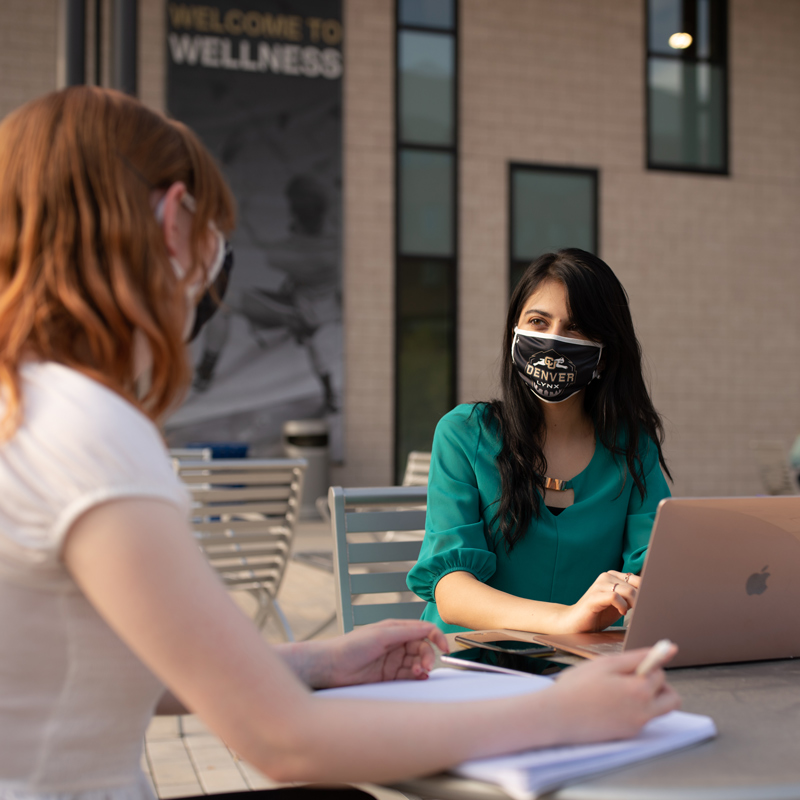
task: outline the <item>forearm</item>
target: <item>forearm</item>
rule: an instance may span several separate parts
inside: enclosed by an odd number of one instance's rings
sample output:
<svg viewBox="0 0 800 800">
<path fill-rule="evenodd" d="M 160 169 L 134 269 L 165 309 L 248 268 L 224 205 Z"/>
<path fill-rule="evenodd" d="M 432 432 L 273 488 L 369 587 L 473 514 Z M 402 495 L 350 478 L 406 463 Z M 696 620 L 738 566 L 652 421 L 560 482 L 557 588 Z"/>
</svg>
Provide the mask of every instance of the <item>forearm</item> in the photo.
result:
<svg viewBox="0 0 800 800">
<path fill-rule="evenodd" d="M 514 596 L 493 588 L 479 581 L 468 572 L 454 572 L 442 577 L 435 590 L 438 613 L 446 623 L 473 629 L 495 629 L 500 628 L 545 633 L 560 632 L 561 618 L 567 607 L 560 604 L 531 600 Z"/>
<path fill-rule="evenodd" d="M 548 746 L 564 741 L 567 734 L 559 718 L 560 706 L 554 688 L 534 695 L 473 703 L 440 705 L 337 700 L 311 696 L 305 709 L 295 714 L 270 742 L 232 743 L 245 758 L 272 778 L 281 781 L 366 781 L 382 783 L 441 771 L 470 758 L 492 756 L 517 750 Z"/>
</svg>

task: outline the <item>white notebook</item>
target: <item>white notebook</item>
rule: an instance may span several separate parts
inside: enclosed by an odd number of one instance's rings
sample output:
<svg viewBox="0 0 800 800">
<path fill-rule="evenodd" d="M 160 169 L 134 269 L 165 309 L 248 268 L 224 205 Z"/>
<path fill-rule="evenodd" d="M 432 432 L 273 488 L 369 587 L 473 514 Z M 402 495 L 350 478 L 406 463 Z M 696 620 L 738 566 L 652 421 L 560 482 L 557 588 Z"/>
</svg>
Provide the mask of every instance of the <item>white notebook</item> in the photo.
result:
<svg viewBox="0 0 800 800">
<path fill-rule="evenodd" d="M 500 785 L 509 795 L 520 800 L 529 800 L 570 782 L 694 744 L 717 735 L 715 725 L 709 717 L 676 711 L 650 721 L 634 739 L 586 745 L 547 748 L 499 757 L 467 761 L 452 771 L 463 776 Z M 544 676 L 513 676 L 483 672 L 442 668 L 434 670 L 427 681 L 400 681 L 324 690 L 318 694 L 329 697 L 411 702 L 457 702 L 505 697 L 536 691 L 551 685 L 552 680 Z"/>
</svg>

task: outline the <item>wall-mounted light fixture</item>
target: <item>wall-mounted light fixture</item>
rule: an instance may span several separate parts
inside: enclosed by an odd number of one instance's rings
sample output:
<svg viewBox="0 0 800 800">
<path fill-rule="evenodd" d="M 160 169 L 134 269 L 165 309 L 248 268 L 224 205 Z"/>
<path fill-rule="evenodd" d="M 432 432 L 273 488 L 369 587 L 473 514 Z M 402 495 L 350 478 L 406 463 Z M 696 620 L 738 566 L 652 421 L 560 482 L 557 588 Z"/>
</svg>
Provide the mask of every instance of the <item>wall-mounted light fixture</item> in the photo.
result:
<svg viewBox="0 0 800 800">
<path fill-rule="evenodd" d="M 691 34 L 684 32 L 677 32 L 670 35 L 668 42 L 670 47 L 674 49 L 682 50 L 687 48 L 691 45 L 693 40 Z"/>
</svg>

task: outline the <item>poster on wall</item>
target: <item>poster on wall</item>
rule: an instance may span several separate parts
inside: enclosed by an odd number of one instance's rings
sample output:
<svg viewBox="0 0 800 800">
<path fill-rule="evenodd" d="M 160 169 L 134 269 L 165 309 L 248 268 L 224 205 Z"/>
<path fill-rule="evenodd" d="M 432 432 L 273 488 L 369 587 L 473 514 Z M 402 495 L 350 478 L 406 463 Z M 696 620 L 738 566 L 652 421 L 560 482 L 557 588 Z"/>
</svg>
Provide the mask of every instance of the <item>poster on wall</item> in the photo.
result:
<svg viewBox="0 0 800 800">
<path fill-rule="evenodd" d="M 342 461 L 342 401 L 343 375 L 341 286 L 342 52 L 343 31 L 340 0 L 211 0 L 203 4 L 167 2 L 167 104 L 170 115 L 191 127 L 216 157 L 237 202 L 237 228 L 231 237 L 235 263 L 224 304 L 193 343 L 194 380 L 186 400 L 166 424 L 170 447 L 201 441 L 248 443 L 251 455 L 280 456 L 282 424 L 289 419 L 326 418 L 332 460 Z"/>
</svg>

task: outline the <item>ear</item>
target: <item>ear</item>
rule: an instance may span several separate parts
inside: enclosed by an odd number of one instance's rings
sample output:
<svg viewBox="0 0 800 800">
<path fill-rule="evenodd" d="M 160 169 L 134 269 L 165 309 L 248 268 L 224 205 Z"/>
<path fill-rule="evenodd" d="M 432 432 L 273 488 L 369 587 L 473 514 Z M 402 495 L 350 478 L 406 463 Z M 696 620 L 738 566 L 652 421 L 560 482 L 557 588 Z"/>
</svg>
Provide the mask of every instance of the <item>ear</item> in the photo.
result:
<svg viewBox="0 0 800 800">
<path fill-rule="evenodd" d="M 169 255 L 180 260 L 184 254 L 188 224 L 180 213 L 182 199 L 187 192 L 186 186 L 181 182 L 173 183 L 158 202 L 161 210 L 160 221 L 164 234 L 164 239 Z"/>
</svg>

